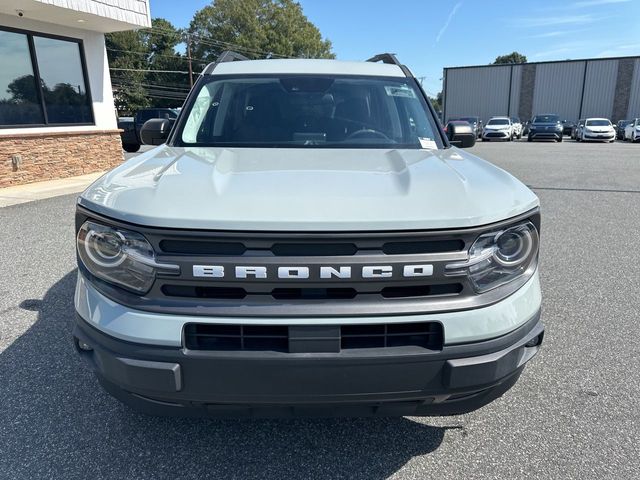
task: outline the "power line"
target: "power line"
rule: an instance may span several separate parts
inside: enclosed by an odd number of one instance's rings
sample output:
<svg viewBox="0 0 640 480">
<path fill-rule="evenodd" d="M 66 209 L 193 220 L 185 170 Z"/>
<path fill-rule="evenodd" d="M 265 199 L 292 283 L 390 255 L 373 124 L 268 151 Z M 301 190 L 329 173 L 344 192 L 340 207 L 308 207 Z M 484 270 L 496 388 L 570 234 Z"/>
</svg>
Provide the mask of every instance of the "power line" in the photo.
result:
<svg viewBox="0 0 640 480">
<path fill-rule="evenodd" d="M 113 79 L 113 83 L 116 84 L 135 86 L 139 86 L 147 88 L 152 88 L 165 90 L 172 93 L 181 94 L 187 95 L 191 89 L 186 88 L 186 89 L 168 86 L 161 84 L 136 83 L 127 81 L 127 79 Z"/>
<path fill-rule="evenodd" d="M 141 69 L 123 68 L 109 67 L 109 70 L 118 71 L 126 71 L 143 72 L 152 73 L 150 72 L 161 73 L 169 73 L 184 74 L 188 74 L 189 72 L 188 71 L 170 70 L 147 69 Z"/>
<path fill-rule="evenodd" d="M 282 58 L 290 58 L 285 55 L 281 55 L 273 52 L 266 52 L 258 49 L 254 49 L 229 42 L 227 42 L 208 37 L 204 37 L 198 34 L 186 31 L 183 34 L 198 39 L 202 43 L 206 45 L 225 48 L 231 48 L 240 52 L 250 53 L 263 56 L 270 56 Z M 165 35 L 166 36 L 170 35 L 174 36 L 176 33 L 156 27 L 151 27 L 144 30 Z"/>
<path fill-rule="evenodd" d="M 175 56 L 163 54 L 153 53 L 138 52 L 130 50 L 115 49 L 107 47 L 106 50 L 114 52 L 119 52 L 132 54 L 141 55 L 151 58 L 156 57 L 160 57 L 176 59 L 181 60 L 188 60 L 188 57 L 184 57 L 180 55 L 175 55 Z M 211 63 L 206 60 L 196 59 L 192 57 L 192 60 L 202 64 L 206 64 Z"/>
</svg>

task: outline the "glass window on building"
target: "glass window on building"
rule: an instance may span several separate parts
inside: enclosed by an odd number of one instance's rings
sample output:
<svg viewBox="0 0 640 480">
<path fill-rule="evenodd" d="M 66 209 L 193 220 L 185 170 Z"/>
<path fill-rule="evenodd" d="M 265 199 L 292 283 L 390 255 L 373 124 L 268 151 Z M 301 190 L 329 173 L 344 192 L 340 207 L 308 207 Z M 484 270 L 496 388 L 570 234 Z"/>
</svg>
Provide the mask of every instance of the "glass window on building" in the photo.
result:
<svg viewBox="0 0 640 480">
<path fill-rule="evenodd" d="M 86 83 L 86 73 L 83 60 L 81 42 L 71 39 L 52 38 L 33 32 L 28 32 L 0 30 L 0 127 L 93 124 L 92 103 Z"/>
<path fill-rule="evenodd" d="M 44 124 L 44 119 L 40 99 L 31 59 L 28 38 L 26 34 L 3 31 L 0 31 L 0 126 L 14 126 L 38 124 Z"/>
<path fill-rule="evenodd" d="M 48 122 L 55 124 L 88 123 L 92 121 L 91 110 L 88 99 L 79 47 L 78 43 L 61 40 L 35 36 L 34 40 L 35 48 Z"/>
</svg>

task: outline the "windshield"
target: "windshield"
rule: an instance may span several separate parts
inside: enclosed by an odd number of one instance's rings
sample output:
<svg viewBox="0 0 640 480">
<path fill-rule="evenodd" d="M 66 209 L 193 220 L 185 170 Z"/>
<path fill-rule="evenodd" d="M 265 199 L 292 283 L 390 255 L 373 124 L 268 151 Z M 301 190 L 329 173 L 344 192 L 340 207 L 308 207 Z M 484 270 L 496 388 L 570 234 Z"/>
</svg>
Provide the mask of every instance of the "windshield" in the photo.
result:
<svg viewBox="0 0 640 480">
<path fill-rule="evenodd" d="M 416 89 L 409 78 L 338 76 L 270 76 L 214 77 L 201 85 L 195 100 L 191 105 L 182 128 L 177 137 L 179 144 L 199 146 L 377 148 L 434 148 L 443 146 L 421 92 Z"/>
<path fill-rule="evenodd" d="M 610 126 L 611 124 L 609 120 L 603 119 L 596 119 L 592 120 L 587 120 L 586 122 L 586 126 Z"/>
<path fill-rule="evenodd" d="M 455 120 L 465 121 L 471 123 L 477 123 L 477 117 L 461 117 Z"/>
<path fill-rule="evenodd" d="M 509 125 L 509 120 L 507 119 L 490 119 L 487 124 L 488 125 Z"/>
<path fill-rule="evenodd" d="M 558 123 L 560 120 L 558 115 L 539 115 L 534 117 L 533 122 L 534 123 Z"/>
</svg>

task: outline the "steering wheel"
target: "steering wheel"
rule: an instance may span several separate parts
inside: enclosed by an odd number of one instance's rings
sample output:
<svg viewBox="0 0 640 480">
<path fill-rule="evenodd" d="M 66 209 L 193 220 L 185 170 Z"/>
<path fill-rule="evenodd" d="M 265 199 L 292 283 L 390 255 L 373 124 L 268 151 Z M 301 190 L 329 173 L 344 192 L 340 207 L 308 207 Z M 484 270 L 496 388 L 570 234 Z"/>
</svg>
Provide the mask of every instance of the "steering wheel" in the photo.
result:
<svg viewBox="0 0 640 480">
<path fill-rule="evenodd" d="M 364 128 L 353 132 L 346 137 L 345 140 L 348 140 L 360 138 L 379 138 L 385 140 L 391 140 L 387 135 L 380 131 L 368 128 Z"/>
</svg>

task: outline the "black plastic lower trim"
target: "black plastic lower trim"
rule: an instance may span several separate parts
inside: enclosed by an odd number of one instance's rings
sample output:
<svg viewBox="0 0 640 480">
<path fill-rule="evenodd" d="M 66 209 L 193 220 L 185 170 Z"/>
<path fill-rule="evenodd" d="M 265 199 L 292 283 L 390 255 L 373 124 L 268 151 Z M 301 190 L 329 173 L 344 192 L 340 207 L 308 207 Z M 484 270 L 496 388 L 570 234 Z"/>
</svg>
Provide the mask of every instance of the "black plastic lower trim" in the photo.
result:
<svg viewBox="0 0 640 480">
<path fill-rule="evenodd" d="M 208 352 L 135 344 L 116 339 L 96 330 L 78 316 L 74 335 L 86 349 L 79 350 L 90 363 L 105 389 L 132 408 L 151 414 L 188 416 L 300 416 L 443 415 L 463 413 L 480 408 L 501 395 L 515 383 L 525 365 L 537 352 L 542 341 L 544 330 L 539 313 L 518 329 L 496 339 L 468 344 L 447 346 L 437 352 L 414 347 L 351 349 L 333 353 L 294 353 L 259 351 L 224 351 Z"/>
</svg>

